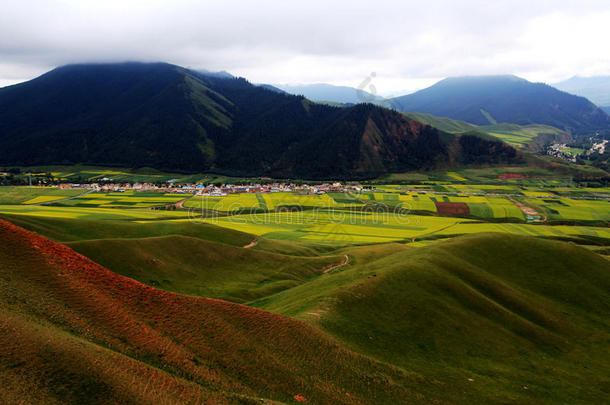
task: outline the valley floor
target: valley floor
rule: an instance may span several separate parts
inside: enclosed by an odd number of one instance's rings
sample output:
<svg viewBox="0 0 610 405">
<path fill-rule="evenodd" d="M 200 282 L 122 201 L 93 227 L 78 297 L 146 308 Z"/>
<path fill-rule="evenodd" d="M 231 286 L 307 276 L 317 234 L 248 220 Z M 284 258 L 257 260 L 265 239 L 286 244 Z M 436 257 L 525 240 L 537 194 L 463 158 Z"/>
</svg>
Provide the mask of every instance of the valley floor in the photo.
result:
<svg viewBox="0 0 610 405">
<path fill-rule="evenodd" d="M 502 403 L 545 404 L 605 403 L 610 385 L 610 263 L 606 258 L 610 251 L 610 188 L 577 186 L 564 179 L 523 179 L 469 180 L 468 173 L 452 173 L 453 181 L 429 180 L 412 184 L 373 185 L 358 191 L 312 195 L 281 193 L 180 197 L 155 194 L 72 193 L 54 188 L 0 187 L 0 374 L 4 383 L 0 391 L 1 403 L 275 403 L 354 404 L 437 403 L 441 404 Z"/>
</svg>

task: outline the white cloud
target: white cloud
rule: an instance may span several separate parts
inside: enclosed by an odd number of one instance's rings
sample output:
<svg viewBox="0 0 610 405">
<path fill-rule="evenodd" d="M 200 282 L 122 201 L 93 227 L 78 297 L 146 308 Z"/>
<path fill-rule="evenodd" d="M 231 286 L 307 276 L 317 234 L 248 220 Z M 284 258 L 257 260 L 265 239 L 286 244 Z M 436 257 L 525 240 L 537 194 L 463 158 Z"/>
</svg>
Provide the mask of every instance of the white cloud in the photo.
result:
<svg viewBox="0 0 610 405">
<path fill-rule="evenodd" d="M 607 1 L 537 0 L 490 1 L 468 0 L 457 2 L 448 0 L 410 1 L 371 0 L 297 2 L 265 0 L 260 1 L 210 0 L 204 2 L 187 0 L 107 0 L 103 1 L 51 0 L 3 0 L 0 16 L 0 86 L 31 78 L 57 65 L 76 62 L 134 60 L 155 61 L 162 60 L 186 66 L 216 70 L 224 69 L 257 82 L 282 83 L 303 83 L 326 82 L 356 86 L 371 72 L 376 72 L 375 84 L 380 94 L 397 94 L 423 87 L 440 78 L 453 75 L 515 73 L 533 80 L 552 82 L 573 75 L 610 74 L 610 56 L 605 51 L 610 33 L 610 5 Z"/>
</svg>

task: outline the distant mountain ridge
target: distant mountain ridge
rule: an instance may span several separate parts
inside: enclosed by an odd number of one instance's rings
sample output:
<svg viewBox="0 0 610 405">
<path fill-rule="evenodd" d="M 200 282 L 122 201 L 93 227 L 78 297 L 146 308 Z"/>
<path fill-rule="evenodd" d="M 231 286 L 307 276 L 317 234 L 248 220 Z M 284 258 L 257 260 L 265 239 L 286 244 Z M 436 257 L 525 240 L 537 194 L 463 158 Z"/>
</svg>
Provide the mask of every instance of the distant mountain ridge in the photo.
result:
<svg viewBox="0 0 610 405">
<path fill-rule="evenodd" d="M 610 76 L 603 76 L 585 77 L 575 76 L 559 83 L 555 83 L 553 86 L 563 91 L 587 98 L 598 106 L 610 106 Z"/>
<path fill-rule="evenodd" d="M 339 86 L 323 83 L 316 84 L 296 85 L 289 85 L 277 84 L 273 86 L 280 89 L 290 94 L 297 95 L 302 95 L 307 98 L 314 101 L 332 102 L 336 103 L 351 104 L 363 103 L 370 102 L 374 103 L 384 101 L 383 97 L 372 94 L 366 91 L 346 86 Z"/>
<path fill-rule="evenodd" d="M 550 86 L 540 83 L 532 83 L 524 79 L 511 75 L 501 76 L 477 76 L 457 77 L 445 79 L 430 87 L 408 95 L 390 99 L 392 106 L 400 111 L 425 113 L 464 121 L 478 125 L 487 125 L 499 123 L 510 123 L 522 125 L 543 124 L 553 126 L 577 134 L 590 134 L 599 131 L 610 131 L 610 117 L 587 99 L 562 92 Z"/>
<path fill-rule="evenodd" d="M 220 78 L 236 78 L 233 75 L 223 70 L 224 71 L 211 71 L 204 69 L 200 69 L 195 72 L 208 76 Z"/>
<path fill-rule="evenodd" d="M 340 108 L 314 103 L 300 96 L 287 95 L 253 85 L 244 79 L 199 73 L 178 66 L 161 63 L 125 63 L 119 64 L 71 65 L 55 69 L 31 81 L 0 89 L 0 165 L 70 164 L 79 163 L 136 167 L 148 166 L 162 169 L 197 172 L 210 171 L 231 175 L 266 175 L 278 177 L 319 178 L 351 178 L 374 177 L 384 173 L 474 164 L 514 163 L 522 159 L 512 147 L 474 135 L 458 137 L 417 122 L 393 111 L 369 104 Z"/>
<path fill-rule="evenodd" d="M 259 87 L 264 88 L 271 91 L 278 93 L 285 94 L 290 94 L 283 90 L 272 85 L 266 84 L 258 84 Z"/>
</svg>

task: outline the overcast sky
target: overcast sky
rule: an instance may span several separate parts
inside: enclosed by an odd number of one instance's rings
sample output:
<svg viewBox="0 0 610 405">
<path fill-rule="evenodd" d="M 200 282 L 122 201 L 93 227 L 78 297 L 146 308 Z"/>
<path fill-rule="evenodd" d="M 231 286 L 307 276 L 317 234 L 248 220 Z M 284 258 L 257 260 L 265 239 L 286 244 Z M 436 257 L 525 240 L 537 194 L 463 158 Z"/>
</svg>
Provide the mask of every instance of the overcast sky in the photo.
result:
<svg viewBox="0 0 610 405">
<path fill-rule="evenodd" d="M 428 86 L 443 77 L 459 75 L 514 73 L 530 80 L 552 83 L 577 74 L 583 76 L 610 74 L 610 0 L 463 0 L 391 1 L 387 0 L 309 1 L 161 0 L 0 0 L 0 87 L 30 79 L 56 66 L 76 62 L 137 60 L 148 61 L 165 61 L 188 67 L 227 71 L 258 83 L 314 83 L 321 82 L 357 86 L 374 71 L 373 84 L 381 95 L 396 95 Z"/>
</svg>

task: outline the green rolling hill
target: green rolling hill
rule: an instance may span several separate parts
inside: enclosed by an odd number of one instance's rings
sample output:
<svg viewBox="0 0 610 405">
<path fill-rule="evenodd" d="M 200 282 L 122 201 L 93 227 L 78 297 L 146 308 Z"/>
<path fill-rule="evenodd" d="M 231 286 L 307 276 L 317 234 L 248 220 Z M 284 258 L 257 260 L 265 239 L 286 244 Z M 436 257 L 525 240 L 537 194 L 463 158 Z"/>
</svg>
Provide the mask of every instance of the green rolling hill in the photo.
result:
<svg viewBox="0 0 610 405">
<path fill-rule="evenodd" d="M 305 257 L 267 252 L 254 249 L 246 249 L 179 235 L 131 239 L 110 239 L 74 242 L 66 243 L 73 249 L 110 269 L 120 274 L 163 289 L 192 295 L 219 298 L 242 303 L 296 286 L 319 275 L 325 267 L 341 261 L 341 256 L 334 255 L 315 257 Z"/>
<path fill-rule="evenodd" d="M 607 260 L 582 248 L 548 240 L 495 234 L 483 234 L 457 239 L 430 247 L 391 252 L 373 260 L 358 260 L 353 266 L 251 304 L 256 306 L 310 321 L 348 344 L 351 349 L 406 370 L 414 370 L 435 382 L 439 397 L 449 402 L 464 403 L 596 403 L 607 396 L 609 359 L 605 347 L 610 336 L 609 312 L 610 266 Z"/>
<path fill-rule="evenodd" d="M 0 374 L 3 384 L 0 394 L 1 403 L 43 403 L 47 404 L 84 403 L 165 403 L 169 404 L 202 403 L 234 404 L 293 403 L 304 400 L 314 403 L 399 402 L 403 400 L 424 403 L 427 395 L 409 387 L 409 377 L 399 370 L 357 354 L 320 330 L 300 321 L 226 301 L 175 294 L 153 288 L 111 272 L 66 247 L 23 230 L 4 221 L 0 221 L 0 335 Z"/>
<path fill-rule="evenodd" d="M 217 227 L 182 223 L 137 224 L 114 221 L 84 221 L 46 218 L 8 217 L 11 221 L 50 236 L 108 266 L 109 271 L 69 249 L 3 221 L 0 227 L 3 243 L 0 249 L 2 309 L 1 333 L 0 374 L 9 383 L 0 393 L 5 402 L 18 398 L 47 403 L 111 400 L 118 402 L 196 402 L 206 398 L 218 403 L 297 402 L 303 398 L 312 403 L 506 403 L 543 404 L 566 403 L 601 403 L 607 395 L 610 361 L 605 354 L 610 336 L 610 263 L 603 257 L 572 244 L 531 237 L 491 234 L 470 235 L 415 249 L 399 243 L 331 248 L 264 240 L 248 249 L 241 247 L 254 236 Z M 222 297 L 248 306 L 175 293 Z M 347 265 L 329 267 L 347 254 Z"/>
</svg>

